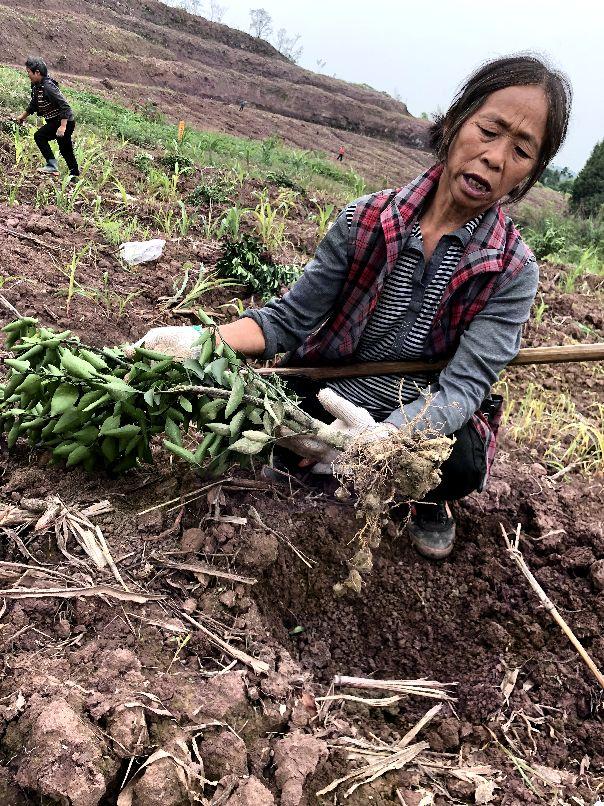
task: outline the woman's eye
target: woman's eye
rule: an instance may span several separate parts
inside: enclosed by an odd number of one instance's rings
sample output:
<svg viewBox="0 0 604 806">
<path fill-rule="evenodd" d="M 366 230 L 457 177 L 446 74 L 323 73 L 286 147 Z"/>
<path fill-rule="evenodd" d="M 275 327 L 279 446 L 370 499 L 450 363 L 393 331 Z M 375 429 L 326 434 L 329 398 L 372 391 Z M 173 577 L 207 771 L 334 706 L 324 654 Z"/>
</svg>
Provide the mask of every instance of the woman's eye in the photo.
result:
<svg viewBox="0 0 604 806">
<path fill-rule="evenodd" d="M 483 127 L 479 125 L 479 128 L 483 135 L 490 137 L 494 137 L 496 136 L 496 132 L 489 130 L 488 130 Z"/>
<path fill-rule="evenodd" d="M 530 155 L 524 151 L 521 147 L 516 147 L 516 151 L 519 156 L 525 159 L 529 159 Z"/>
</svg>

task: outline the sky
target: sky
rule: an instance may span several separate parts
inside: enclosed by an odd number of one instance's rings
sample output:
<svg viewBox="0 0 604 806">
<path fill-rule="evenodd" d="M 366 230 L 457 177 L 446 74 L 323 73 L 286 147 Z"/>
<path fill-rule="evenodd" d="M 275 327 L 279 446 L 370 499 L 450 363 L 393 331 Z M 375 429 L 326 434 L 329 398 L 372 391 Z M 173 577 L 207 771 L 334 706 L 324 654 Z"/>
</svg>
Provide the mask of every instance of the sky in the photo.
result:
<svg viewBox="0 0 604 806">
<path fill-rule="evenodd" d="M 604 137 L 604 2 L 600 0 L 433 0 L 374 0 L 305 0 L 298 2 L 279 0 L 219 0 L 225 7 L 223 24 L 249 31 L 249 8 L 265 8 L 272 17 L 274 32 L 283 27 L 291 34 L 300 34 L 303 51 L 299 64 L 308 69 L 318 71 L 317 60 L 327 61 L 321 71 L 348 81 L 368 84 L 377 89 L 399 95 L 414 116 L 447 108 L 456 90 L 470 72 L 484 60 L 513 52 L 531 50 L 543 55 L 570 77 L 574 91 L 573 113 L 566 143 L 553 162 L 560 167 L 566 165 L 576 172 L 581 169 L 596 143 Z"/>
</svg>

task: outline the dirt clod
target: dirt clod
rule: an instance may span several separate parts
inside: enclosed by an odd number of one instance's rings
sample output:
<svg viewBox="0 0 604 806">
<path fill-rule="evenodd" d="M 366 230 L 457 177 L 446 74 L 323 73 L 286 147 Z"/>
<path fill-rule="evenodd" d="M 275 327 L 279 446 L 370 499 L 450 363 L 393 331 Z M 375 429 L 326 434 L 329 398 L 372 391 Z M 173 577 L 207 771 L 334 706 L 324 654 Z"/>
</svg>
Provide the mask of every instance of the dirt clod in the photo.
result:
<svg viewBox="0 0 604 806">
<path fill-rule="evenodd" d="M 117 770 L 117 762 L 110 760 L 104 740 L 100 739 L 81 715 L 63 698 L 56 698 L 38 708 L 34 705 L 19 721 L 19 730 L 23 733 L 24 743 L 15 780 L 20 786 L 31 789 L 56 800 L 63 801 L 74 806 L 96 806 L 105 792 L 108 781 Z"/>
<path fill-rule="evenodd" d="M 219 780 L 227 775 L 246 776 L 248 772 L 247 749 L 244 741 L 238 736 L 227 729 L 215 729 L 207 731 L 200 745 L 200 752 L 203 758 L 206 777 L 212 780 Z"/>
<path fill-rule="evenodd" d="M 328 750 L 326 742 L 307 734 L 293 732 L 276 743 L 274 753 L 274 760 L 277 768 L 275 776 L 275 780 L 281 792 L 281 806 L 299 806 L 303 796 L 303 789 L 307 778 L 314 773 L 319 763 L 327 758 Z"/>
<path fill-rule="evenodd" d="M 601 591 L 604 590 L 604 559 L 600 559 L 595 562 L 591 565 L 590 572 L 590 576 L 594 586 L 596 589 Z"/>
</svg>

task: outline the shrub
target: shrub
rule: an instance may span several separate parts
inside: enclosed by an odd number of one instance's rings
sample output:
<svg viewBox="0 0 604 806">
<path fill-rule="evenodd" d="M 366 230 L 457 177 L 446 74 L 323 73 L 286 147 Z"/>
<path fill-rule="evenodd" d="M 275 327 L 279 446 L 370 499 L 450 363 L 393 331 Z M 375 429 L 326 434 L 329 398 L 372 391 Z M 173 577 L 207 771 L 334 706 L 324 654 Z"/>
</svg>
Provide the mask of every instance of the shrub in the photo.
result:
<svg viewBox="0 0 604 806">
<path fill-rule="evenodd" d="M 604 204 L 604 140 L 595 145 L 587 162 L 574 181 L 571 193 L 570 205 L 571 210 L 583 216 L 595 216 L 599 214 Z"/>
<path fill-rule="evenodd" d="M 282 287 L 290 285 L 298 278 L 301 272 L 300 267 L 275 264 L 259 238 L 250 234 L 245 234 L 236 239 L 228 238 L 223 241 L 225 251 L 216 264 L 216 268 L 222 276 L 233 279 L 257 293 L 265 300 L 280 293 Z"/>
</svg>

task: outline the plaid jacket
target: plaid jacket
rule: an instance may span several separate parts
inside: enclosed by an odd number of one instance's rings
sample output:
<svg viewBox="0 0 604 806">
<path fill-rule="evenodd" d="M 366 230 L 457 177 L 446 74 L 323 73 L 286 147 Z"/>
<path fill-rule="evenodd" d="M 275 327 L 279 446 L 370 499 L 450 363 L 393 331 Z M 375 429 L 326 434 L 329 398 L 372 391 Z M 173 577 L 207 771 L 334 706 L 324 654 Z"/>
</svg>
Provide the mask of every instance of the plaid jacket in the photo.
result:
<svg viewBox="0 0 604 806">
<path fill-rule="evenodd" d="M 442 172 L 442 165 L 435 165 L 401 190 L 377 192 L 357 206 L 350 230 L 348 249 L 349 272 L 341 295 L 342 303 L 333 314 L 294 354 L 292 363 L 305 364 L 351 359 L 364 329 L 376 305 L 386 279 L 397 262 L 408 233 L 427 196 L 434 190 Z M 487 211 L 472 237 L 444 293 L 425 343 L 422 358 L 432 361 L 448 358 L 454 354 L 463 333 L 477 314 L 483 309 L 491 295 L 505 287 L 534 258 L 510 220 L 505 218 L 499 204 Z M 487 460 L 487 476 L 494 457 L 496 437 L 500 415 L 488 421 L 480 410 L 472 416 L 472 424 L 484 441 Z"/>
</svg>

